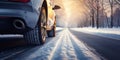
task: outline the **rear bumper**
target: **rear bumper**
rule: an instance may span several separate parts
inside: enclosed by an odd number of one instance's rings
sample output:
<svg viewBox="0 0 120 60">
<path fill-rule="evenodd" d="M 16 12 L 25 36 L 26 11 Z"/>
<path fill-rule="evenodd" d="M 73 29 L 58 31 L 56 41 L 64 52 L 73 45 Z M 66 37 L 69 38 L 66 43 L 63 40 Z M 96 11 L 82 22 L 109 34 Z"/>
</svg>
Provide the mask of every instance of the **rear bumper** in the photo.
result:
<svg viewBox="0 0 120 60">
<path fill-rule="evenodd" d="M 21 34 L 27 31 L 28 30 L 30 29 L 25 25 L 25 28 L 21 29 L 17 29 L 14 25 L 13 22 L 14 22 L 16 18 L 7 17 L 3 18 L 0 17 L 0 34 Z"/>
<path fill-rule="evenodd" d="M 0 3 L 0 17 L 9 17 L 18 18 L 22 19 L 25 23 L 27 27 L 31 28 L 31 29 L 35 27 L 39 17 L 39 12 L 36 11 L 38 10 L 35 10 L 32 6 L 25 4 L 7 4 L 3 3 L 5 4 Z M 0 26 L 0 28 L 1 28 L 1 27 Z"/>
<path fill-rule="evenodd" d="M 39 16 L 37 13 L 33 12 L 26 11 L 18 10 L 14 10 L 8 9 L 10 10 L 6 9 L 0 9 L 0 17 L 12 17 L 19 18 L 25 21 L 26 25 L 30 28 L 34 28 L 38 20 L 38 16 Z"/>
</svg>

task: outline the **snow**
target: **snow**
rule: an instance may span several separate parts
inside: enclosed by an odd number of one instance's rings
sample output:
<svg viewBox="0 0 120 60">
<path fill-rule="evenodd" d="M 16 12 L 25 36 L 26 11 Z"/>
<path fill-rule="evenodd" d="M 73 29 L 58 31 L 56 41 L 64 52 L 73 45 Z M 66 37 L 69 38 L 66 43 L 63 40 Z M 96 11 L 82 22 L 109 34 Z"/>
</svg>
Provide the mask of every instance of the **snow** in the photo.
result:
<svg viewBox="0 0 120 60">
<path fill-rule="evenodd" d="M 15 53 L 16 54 L 10 54 L 12 55 L 3 58 L 3 59 L 12 58 L 14 60 L 101 60 L 100 58 L 102 57 L 97 53 L 96 53 L 94 49 L 91 48 L 84 43 L 74 35 L 70 32 L 68 28 L 64 28 L 58 27 L 55 29 L 57 30 L 57 34 L 56 37 L 51 38 L 47 38 L 47 42 L 46 40 L 47 43 L 42 46 L 37 46 L 30 49 L 21 54 L 18 54 L 19 53 L 23 52 L 24 50 L 24 49 L 20 51 Z M 111 38 L 115 39 L 120 40 L 120 28 L 111 28 L 113 29 L 107 28 L 99 28 L 101 29 L 92 28 L 88 27 L 90 28 L 69 28 L 75 31 L 82 32 L 95 35 Z M 0 38 L 5 37 L 13 37 L 22 36 L 20 35 L 0 35 Z M 17 53 L 18 55 L 16 56 Z"/>
<path fill-rule="evenodd" d="M 86 56 L 88 60 L 101 60 L 100 57 L 100 55 L 95 55 L 98 53 L 94 54 L 95 53 L 91 52 L 91 50 L 89 50 L 90 47 L 87 46 L 80 40 L 75 36 L 73 34 L 72 35 L 70 31 L 69 34 L 70 32 L 70 36 L 72 40 L 72 42 L 75 42 L 73 43 L 77 45 L 73 47 L 75 48 L 76 46 L 77 49 L 78 50 L 79 49 L 79 51 L 82 51 L 80 53 L 77 51 L 76 51 L 77 55 L 79 53 L 80 54 L 82 52 L 84 54 L 85 58 Z M 85 60 L 87 59 L 82 59 Z M 80 55 L 78 55 L 80 56 L 82 55 Z M 78 48 L 77 47 L 80 47 Z M 91 49 L 92 49 L 93 48 L 91 48 Z"/>
<path fill-rule="evenodd" d="M 60 27 L 56 27 L 56 30 L 62 30 L 64 28 Z"/>
<path fill-rule="evenodd" d="M 77 38 L 66 28 L 64 28 L 61 30 L 61 28 L 58 28 L 59 31 L 59 29 L 62 31 L 58 32 L 56 37 L 52 38 L 47 38 L 47 40 L 48 42 L 42 46 L 38 46 L 28 50 L 28 51 L 23 52 L 25 53 L 20 54 L 17 56 L 10 57 L 12 58 L 10 59 L 17 60 L 101 60 L 99 55 L 98 55 L 94 53 L 90 51 L 92 50 L 89 50 L 89 47 L 85 45 L 82 41 Z"/>
<path fill-rule="evenodd" d="M 64 28 L 66 29 L 62 29 L 64 30 L 60 32 L 58 36 L 51 41 L 46 45 L 43 47 L 42 48 L 40 53 L 41 54 L 37 56 L 41 56 L 45 58 L 43 60 L 100 60 L 99 56 L 96 55 L 89 50 L 88 47 L 85 46 L 84 43 L 83 43 L 73 35 L 71 34 L 67 28 Z M 37 54 L 33 55 L 36 56 L 36 55 Z M 32 54 L 31 57 L 33 57 Z M 39 59 L 41 60 L 43 59 Z"/>
<path fill-rule="evenodd" d="M 0 35 L 0 38 L 15 38 L 13 37 L 19 38 L 23 38 L 23 35 L 11 34 L 3 34 L 5 35 Z"/>
<path fill-rule="evenodd" d="M 120 40 L 120 28 L 102 28 L 96 29 L 98 28 L 85 27 L 87 28 L 70 28 L 73 30 L 86 33 L 100 36 L 114 39 L 119 40 Z"/>
</svg>

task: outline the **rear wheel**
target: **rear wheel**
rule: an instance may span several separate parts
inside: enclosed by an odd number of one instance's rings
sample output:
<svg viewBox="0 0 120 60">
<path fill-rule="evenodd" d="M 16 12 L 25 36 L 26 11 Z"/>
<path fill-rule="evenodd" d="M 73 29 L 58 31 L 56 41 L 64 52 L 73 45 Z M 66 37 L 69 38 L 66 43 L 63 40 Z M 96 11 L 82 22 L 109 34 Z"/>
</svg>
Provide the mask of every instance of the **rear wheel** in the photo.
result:
<svg viewBox="0 0 120 60">
<path fill-rule="evenodd" d="M 49 37 L 55 37 L 56 31 L 56 27 L 53 27 L 52 30 L 47 31 L 48 38 Z"/>
<path fill-rule="evenodd" d="M 40 45 L 45 43 L 46 39 L 46 29 L 47 23 L 46 12 L 44 6 L 43 8 L 42 6 L 41 11 L 40 17 L 38 23 L 34 29 L 29 31 L 24 34 L 24 37 L 26 41 L 29 45 Z"/>
</svg>

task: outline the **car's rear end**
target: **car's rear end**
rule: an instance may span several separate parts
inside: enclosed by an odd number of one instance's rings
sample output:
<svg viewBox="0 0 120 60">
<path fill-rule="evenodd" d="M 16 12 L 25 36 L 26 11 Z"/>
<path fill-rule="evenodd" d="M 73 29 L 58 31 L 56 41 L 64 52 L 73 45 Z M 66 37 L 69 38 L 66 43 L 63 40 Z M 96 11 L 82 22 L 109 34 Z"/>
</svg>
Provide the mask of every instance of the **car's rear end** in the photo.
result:
<svg viewBox="0 0 120 60">
<path fill-rule="evenodd" d="M 47 4 L 46 0 L 0 0 L 0 34 L 23 34 L 24 38 L 28 45 L 40 45 L 45 43 L 46 38 L 46 34 L 47 18 L 48 13 L 47 10 Z"/>
<path fill-rule="evenodd" d="M 33 11 L 33 9 L 30 3 L 31 3 L 31 0 L 0 0 L 0 34 L 12 34 L 10 33 L 14 34 L 18 33 L 22 33 L 27 30 L 29 25 L 28 24 L 28 23 L 33 21 L 30 20 L 29 22 L 26 20 L 33 19 L 32 17 L 28 17 L 28 15 L 32 15 L 33 14 L 34 16 L 34 13 L 32 13 Z"/>
</svg>

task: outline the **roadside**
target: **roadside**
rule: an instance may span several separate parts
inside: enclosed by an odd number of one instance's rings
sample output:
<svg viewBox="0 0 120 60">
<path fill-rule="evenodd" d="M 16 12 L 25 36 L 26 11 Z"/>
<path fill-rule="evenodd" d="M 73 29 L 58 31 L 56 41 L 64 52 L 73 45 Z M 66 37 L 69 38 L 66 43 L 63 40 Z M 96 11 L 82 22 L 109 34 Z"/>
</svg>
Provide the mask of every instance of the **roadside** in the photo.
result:
<svg viewBox="0 0 120 60">
<path fill-rule="evenodd" d="M 95 28 L 87 27 L 85 28 L 71 28 L 72 30 L 81 32 L 90 34 L 100 36 L 114 39 L 119 40 L 120 40 L 120 28 L 101 28 L 97 29 Z"/>
</svg>

